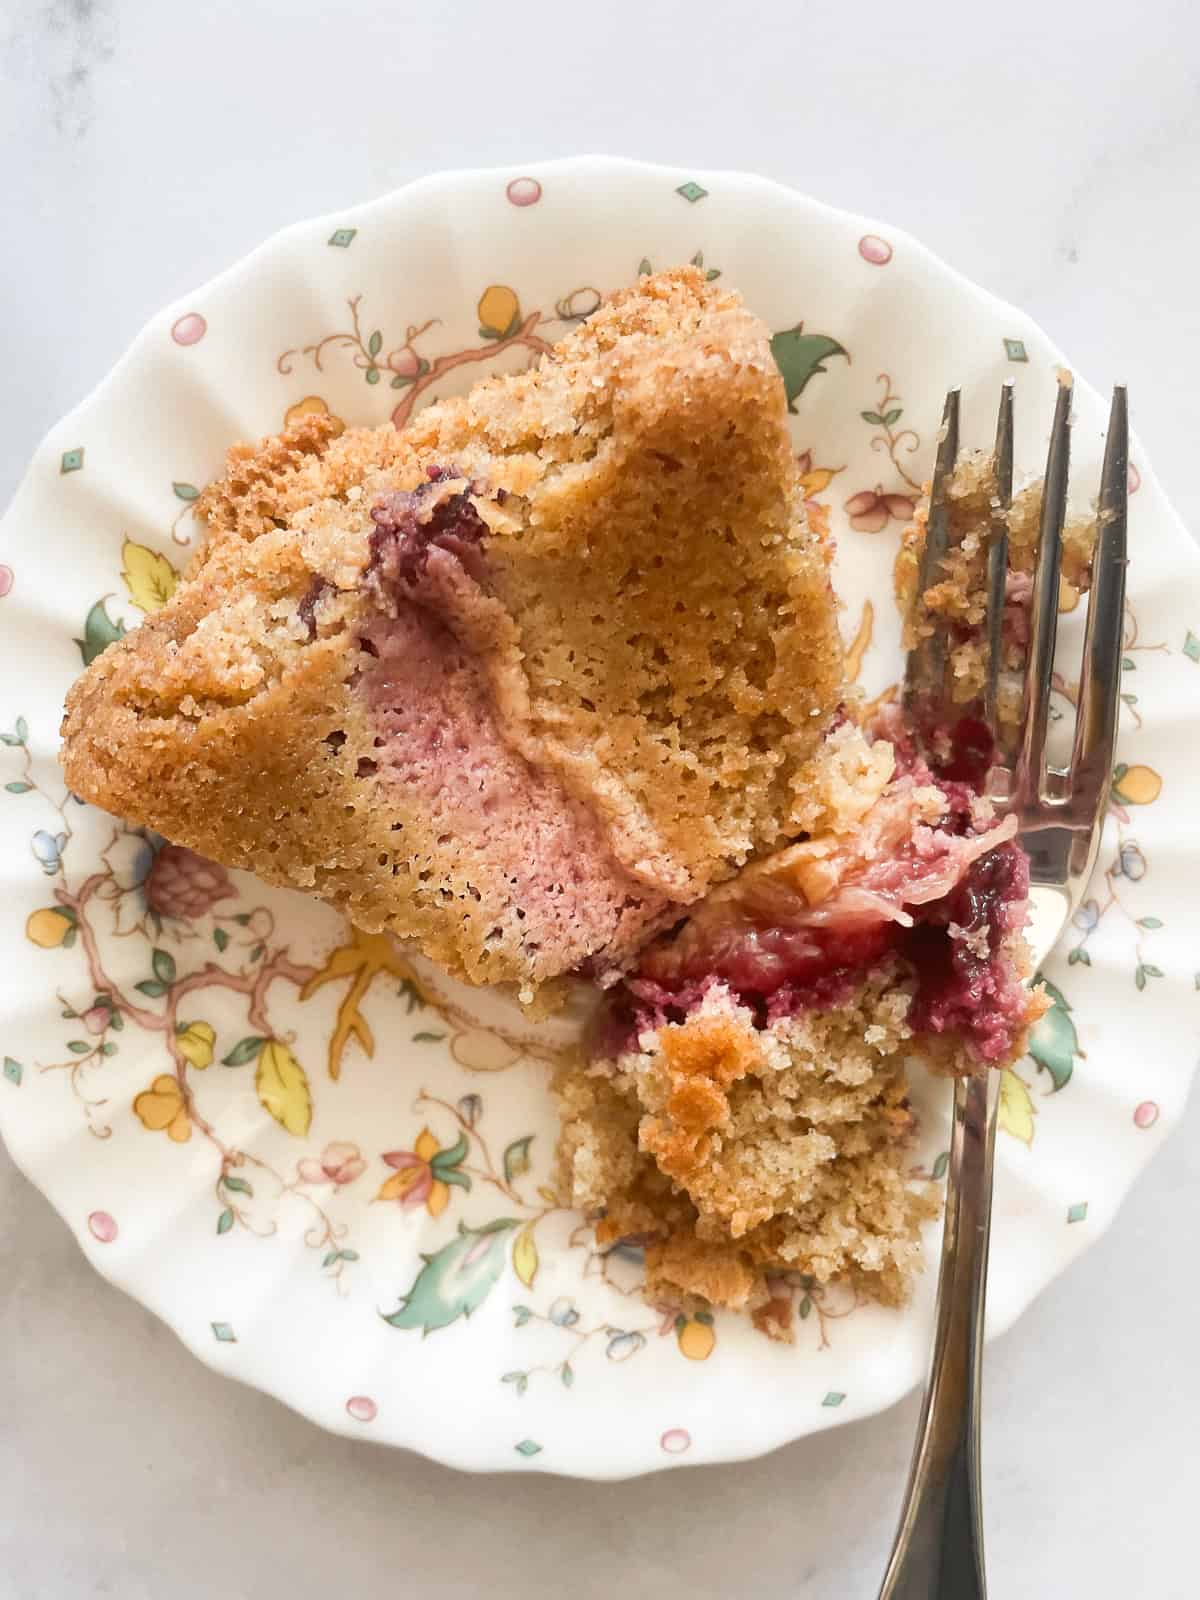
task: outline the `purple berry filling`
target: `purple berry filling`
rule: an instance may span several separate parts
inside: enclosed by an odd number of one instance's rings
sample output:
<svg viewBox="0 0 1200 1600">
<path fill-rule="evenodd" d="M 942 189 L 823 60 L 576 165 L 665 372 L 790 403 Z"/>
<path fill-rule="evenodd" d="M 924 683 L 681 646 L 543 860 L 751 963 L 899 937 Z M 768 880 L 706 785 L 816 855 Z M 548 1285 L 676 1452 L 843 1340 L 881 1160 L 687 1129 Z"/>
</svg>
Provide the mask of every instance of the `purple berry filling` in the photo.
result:
<svg viewBox="0 0 1200 1600">
<path fill-rule="evenodd" d="M 781 919 L 749 925 L 736 921 L 715 928 L 698 946 L 693 942 L 682 960 L 672 958 L 671 934 L 647 950 L 640 968 L 609 996 L 596 1032 L 596 1053 L 612 1055 L 634 1048 L 641 1032 L 684 1019 L 714 986 L 722 986 L 753 1013 L 760 1028 L 806 1011 L 829 1009 L 846 1001 L 861 983 L 897 957 L 913 973 L 915 989 L 909 1020 L 916 1033 L 957 1035 L 981 1064 L 1004 1060 L 1025 1023 L 1029 1003 L 1007 943 L 1025 922 L 1029 884 L 1028 860 L 1019 846 L 1009 840 L 974 858 L 948 893 L 923 903 L 904 902 L 912 926 L 886 919 L 815 923 L 801 916 L 793 927 Z M 948 776 L 934 776 L 907 744 L 898 749 L 899 769 L 941 789 L 947 805 L 936 832 L 956 840 L 978 835 L 971 811 L 978 792 L 971 781 L 986 763 L 982 740 L 970 728 L 955 743 Z M 888 863 L 880 863 L 873 878 L 886 883 Z M 896 863 L 901 877 L 909 870 Z"/>
<path fill-rule="evenodd" d="M 477 580 L 485 576 L 481 545 L 488 530 L 466 490 L 441 498 L 429 507 L 443 480 L 455 476 L 453 468 L 429 468 L 429 481 L 412 491 L 395 491 L 384 498 L 370 512 L 375 525 L 370 542 L 371 570 L 383 584 L 415 584 L 425 571 L 431 549 L 440 549 L 457 558 L 464 570 Z"/>
</svg>

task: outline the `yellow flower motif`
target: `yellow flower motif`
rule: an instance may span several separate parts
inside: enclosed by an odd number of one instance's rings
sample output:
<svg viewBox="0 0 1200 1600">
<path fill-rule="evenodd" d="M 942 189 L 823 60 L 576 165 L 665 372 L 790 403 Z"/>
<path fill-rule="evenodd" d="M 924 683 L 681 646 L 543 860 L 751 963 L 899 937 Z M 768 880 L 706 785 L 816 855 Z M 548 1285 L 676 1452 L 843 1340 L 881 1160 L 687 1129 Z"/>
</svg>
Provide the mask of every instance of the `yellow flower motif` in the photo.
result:
<svg viewBox="0 0 1200 1600">
<path fill-rule="evenodd" d="M 801 473 L 800 482 L 804 498 L 809 499 L 823 492 L 829 485 L 835 475 L 835 469 L 815 467 Z"/>
<path fill-rule="evenodd" d="M 191 1136 L 191 1122 L 178 1080 L 173 1075 L 166 1074 L 155 1077 L 149 1089 L 136 1096 L 133 1102 L 133 1111 L 149 1131 L 165 1131 L 173 1142 L 187 1142 Z"/>
<path fill-rule="evenodd" d="M 477 310 L 481 332 L 485 337 L 506 338 L 520 326 L 521 316 L 518 298 L 514 291 L 507 286 L 491 285 L 485 290 L 478 303 Z"/>
<path fill-rule="evenodd" d="M 178 1024 L 176 1032 L 176 1048 L 194 1069 L 203 1070 L 211 1065 L 214 1053 L 215 1030 L 207 1021 L 192 1021 Z"/>
<path fill-rule="evenodd" d="M 716 1339 L 711 1314 L 701 1313 L 694 1317 L 686 1318 L 681 1315 L 676 1322 L 677 1343 L 681 1353 L 690 1360 L 699 1361 L 707 1360 L 715 1347 Z"/>
<path fill-rule="evenodd" d="M 74 926 L 72 919 L 65 912 L 52 908 L 42 908 L 32 913 L 27 919 L 25 933 L 30 942 L 43 949 L 52 949 L 62 945 Z"/>
<path fill-rule="evenodd" d="M 1162 777 L 1153 769 L 1144 765 L 1118 766 L 1114 772 L 1114 798 L 1127 804 L 1147 805 L 1157 800 L 1162 788 Z"/>
<path fill-rule="evenodd" d="M 325 400 L 319 396 L 309 395 L 289 407 L 284 414 L 284 429 L 291 428 L 308 416 L 315 415 L 329 415 L 338 426 L 339 433 L 344 427 L 343 420 L 331 413 Z"/>
<path fill-rule="evenodd" d="M 380 1200 L 395 1200 L 405 1209 L 412 1209 L 424 1203 L 429 1215 L 436 1218 L 445 1210 L 450 1198 L 450 1187 L 434 1174 L 432 1163 L 440 1148 L 435 1137 L 426 1126 L 418 1136 L 411 1151 L 387 1152 L 382 1159 L 396 1171 L 384 1183 L 376 1198 Z"/>
</svg>

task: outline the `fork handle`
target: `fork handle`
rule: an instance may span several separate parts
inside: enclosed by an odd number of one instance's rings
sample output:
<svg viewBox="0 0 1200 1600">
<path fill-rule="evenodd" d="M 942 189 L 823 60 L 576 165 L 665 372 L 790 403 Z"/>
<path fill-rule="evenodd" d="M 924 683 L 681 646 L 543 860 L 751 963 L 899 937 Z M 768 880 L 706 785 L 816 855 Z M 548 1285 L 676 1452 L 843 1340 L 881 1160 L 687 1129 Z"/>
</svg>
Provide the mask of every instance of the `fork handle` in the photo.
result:
<svg viewBox="0 0 1200 1600">
<path fill-rule="evenodd" d="M 935 1341 L 916 1444 L 896 1538 L 879 1600 L 986 1600 L 980 1466 L 980 1421 L 982 1360 L 994 1150 L 999 1098 L 999 1072 L 956 1079 L 942 1254 L 937 1295 Z"/>
</svg>

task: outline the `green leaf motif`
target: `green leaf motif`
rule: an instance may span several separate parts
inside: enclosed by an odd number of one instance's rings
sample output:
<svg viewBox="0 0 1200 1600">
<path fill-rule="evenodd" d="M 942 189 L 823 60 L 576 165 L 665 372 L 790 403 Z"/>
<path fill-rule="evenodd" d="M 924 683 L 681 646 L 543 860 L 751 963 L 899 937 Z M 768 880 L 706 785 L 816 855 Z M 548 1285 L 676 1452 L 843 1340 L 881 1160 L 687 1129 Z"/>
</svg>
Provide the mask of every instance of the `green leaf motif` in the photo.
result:
<svg viewBox="0 0 1200 1600">
<path fill-rule="evenodd" d="M 222 1064 L 228 1067 L 239 1067 L 256 1058 L 265 1040 L 259 1036 L 248 1036 L 239 1042 L 222 1060 Z"/>
<path fill-rule="evenodd" d="M 156 980 L 143 980 L 134 985 L 137 991 L 150 998 L 159 998 L 166 992 L 166 985 Z"/>
<path fill-rule="evenodd" d="M 372 385 L 377 384 L 380 380 L 380 373 L 379 368 L 375 366 L 371 366 L 366 370 L 365 377 L 367 383 Z"/>
<path fill-rule="evenodd" d="M 535 1441 L 531 1439 L 525 1439 L 514 1446 L 517 1453 L 527 1458 L 531 1457 L 541 1452 L 543 1447 Z"/>
<path fill-rule="evenodd" d="M 565 1387 L 570 1388 L 573 1386 L 575 1379 L 574 1371 L 569 1362 L 564 1361 L 560 1369 L 561 1381 Z"/>
<path fill-rule="evenodd" d="M 75 641 L 80 651 L 84 667 L 88 666 L 111 644 L 123 637 L 126 630 L 123 622 L 109 617 L 106 610 L 107 596 L 91 606 L 85 620 L 84 637 Z"/>
<path fill-rule="evenodd" d="M 197 499 L 200 491 L 192 484 L 184 482 L 173 482 L 172 486 L 174 494 L 180 501 L 191 502 Z"/>
<path fill-rule="evenodd" d="M 322 1261 L 322 1269 L 327 1268 L 336 1263 L 340 1258 L 340 1253 L 337 1249 L 327 1252 Z"/>
<path fill-rule="evenodd" d="M 798 1308 L 798 1313 L 801 1320 L 806 1320 L 809 1316 L 813 1308 L 813 1303 L 809 1295 L 805 1295 L 801 1301 Z"/>
<path fill-rule="evenodd" d="M 5 1056 L 3 1063 L 3 1075 L 5 1079 L 16 1087 L 20 1087 L 23 1077 L 23 1067 L 21 1063 L 9 1056 Z"/>
<path fill-rule="evenodd" d="M 1091 967 L 1091 956 L 1083 945 L 1073 947 L 1068 956 L 1068 965 L 1082 964 Z"/>
<path fill-rule="evenodd" d="M 104 1057 L 110 1057 L 117 1053 L 118 1047 L 114 1042 L 106 1041 L 99 1047 L 99 1053 Z"/>
<path fill-rule="evenodd" d="M 1184 655 L 1193 662 L 1200 662 L 1200 638 L 1189 628 L 1186 635 L 1183 650 Z"/>
<path fill-rule="evenodd" d="M 652 274 L 652 267 L 648 258 L 644 257 L 640 260 L 637 271 L 639 276 Z"/>
<path fill-rule="evenodd" d="M 27 721 L 24 716 L 19 716 L 16 720 L 15 727 L 16 736 L 21 744 L 27 743 L 29 736 L 29 727 Z"/>
<path fill-rule="evenodd" d="M 827 370 L 822 362 L 838 354 L 849 360 L 848 352 L 836 340 L 824 335 L 804 334 L 802 321 L 791 329 L 774 334 L 769 342 L 772 354 L 784 380 L 789 412 L 796 413 L 796 401 L 813 377 Z"/>
<path fill-rule="evenodd" d="M 1028 1051 L 1039 1069 L 1047 1072 L 1052 1082 L 1052 1094 L 1064 1089 L 1073 1075 L 1075 1057 L 1083 1057 L 1074 1023 L 1071 1019 L 1071 1007 L 1058 987 L 1042 977 L 1040 981 L 1051 1002 L 1051 1007 L 1039 1020 L 1031 1032 Z"/>
<path fill-rule="evenodd" d="M 1138 925 L 1144 929 L 1151 930 L 1161 929 L 1164 925 L 1159 918 L 1150 916 L 1139 919 Z"/>
<path fill-rule="evenodd" d="M 232 1208 L 226 1207 L 219 1216 L 216 1228 L 218 1236 L 228 1233 L 233 1227 L 235 1218 Z"/>
<path fill-rule="evenodd" d="M 526 1325 L 533 1315 L 531 1308 L 525 1305 L 515 1305 L 513 1309 L 515 1327 L 519 1328 Z M 1197 980 L 1197 987 L 1200 988 L 1200 976 Z"/>
<path fill-rule="evenodd" d="M 419 1328 L 426 1335 L 474 1312 L 492 1290 L 504 1267 L 509 1234 L 519 1226 L 518 1218 L 499 1218 L 481 1228 L 469 1228 L 460 1222 L 457 1235 L 433 1255 L 422 1255 L 423 1266 L 397 1310 L 383 1318 L 390 1326 L 401 1329 Z"/>
<path fill-rule="evenodd" d="M 219 952 L 224 952 L 229 942 L 229 936 L 226 930 L 219 927 L 214 929 L 213 937 L 215 945 Z"/>
<path fill-rule="evenodd" d="M 32 790 L 33 785 L 28 782 L 22 781 L 11 781 L 5 785 L 7 792 L 17 795 L 25 794 Z"/>
<path fill-rule="evenodd" d="M 222 1180 L 225 1187 L 231 1191 L 244 1194 L 249 1197 L 253 1196 L 252 1186 L 244 1179 L 238 1176 L 230 1174 L 224 1176 Z"/>
<path fill-rule="evenodd" d="M 435 1176 L 445 1178 L 448 1169 L 452 1169 L 460 1164 L 466 1155 L 469 1147 L 466 1135 L 461 1133 L 454 1146 L 436 1152 L 431 1161 L 431 1168 Z"/>
<path fill-rule="evenodd" d="M 374 358 L 381 350 L 383 339 L 381 330 L 376 329 L 370 336 L 367 347 L 369 355 Z"/>
<path fill-rule="evenodd" d="M 884 426 L 891 427 L 900 419 L 902 412 L 901 408 L 896 408 L 884 413 L 881 420 Z"/>
<path fill-rule="evenodd" d="M 872 411 L 864 411 L 859 414 L 863 420 L 872 425 L 882 426 L 884 421 L 883 417 L 879 413 Z"/>
<path fill-rule="evenodd" d="M 444 1034 L 434 1032 L 422 1031 L 414 1034 L 413 1041 L 422 1043 L 435 1042 L 439 1042 L 446 1038 Z"/>
<path fill-rule="evenodd" d="M 79 1055 L 84 1055 L 88 1053 L 90 1048 L 87 1042 L 79 1040 L 73 1040 L 68 1042 L 67 1048 L 72 1054 Z"/>
<path fill-rule="evenodd" d="M 949 1151 L 943 1151 L 938 1156 L 933 1164 L 932 1173 L 933 1178 L 939 1181 L 944 1178 L 948 1169 L 950 1156 Z"/>
<path fill-rule="evenodd" d="M 529 1149 L 534 1136 L 529 1135 L 512 1142 L 504 1151 L 503 1164 L 505 1178 L 510 1182 L 528 1172 L 531 1166 Z"/>
<path fill-rule="evenodd" d="M 152 951 L 151 963 L 155 977 L 166 986 L 174 982 L 176 975 L 176 964 L 172 956 L 164 950 L 157 948 Z"/>
<path fill-rule="evenodd" d="M 502 1375 L 501 1382 L 512 1385 L 518 1395 L 524 1394 L 528 1386 L 528 1372 L 516 1370 Z"/>
</svg>

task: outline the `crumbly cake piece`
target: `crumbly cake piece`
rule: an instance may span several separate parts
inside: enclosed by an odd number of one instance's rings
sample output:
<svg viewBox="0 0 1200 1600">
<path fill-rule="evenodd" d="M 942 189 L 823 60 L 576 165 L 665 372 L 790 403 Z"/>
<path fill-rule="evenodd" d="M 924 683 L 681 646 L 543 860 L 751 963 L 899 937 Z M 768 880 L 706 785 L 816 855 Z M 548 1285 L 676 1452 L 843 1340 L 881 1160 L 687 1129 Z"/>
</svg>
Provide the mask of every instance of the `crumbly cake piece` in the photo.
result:
<svg viewBox="0 0 1200 1600">
<path fill-rule="evenodd" d="M 471 981 L 536 983 L 584 964 L 603 972 L 751 856 L 796 835 L 811 804 L 806 768 L 841 700 L 841 651 L 824 543 L 808 529 L 768 332 L 734 294 L 687 268 L 649 277 L 614 298 L 529 373 L 482 382 L 469 395 L 428 407 L 406 431 L 346 429 L 312 417 L 278 439 L 231 451 L 226 474 L 198 503 L 211 537 L 169 604 L 96 660 L 68 696 L 62 760 L 71 788 L 88 800 L 228 864 L 320 895 L 369 931 L 388 929 Z"/>
<path fill-rule="evenodd" d="M 764 1031 L 724 987 L 714 987 L 684 1022 L 663 1024 L 609 1067 L 561 1071 L 555 1083 L 563 1126 L 558 1155 L 558 1186 L 569 1202 L 595 1217 L 598 1243 L 633 1237 L 644 1241 L 648 1297 L 756 1309 L 769 1299 L 768 1277 L 794 1271 L 822 1284 L 848 1279 L 865 1297 L 900 1304 L 920 1263 L 919 1225 L 937 1209 L 926 1188 L 911 1184 L 913 1117 L 907 1101 L 905 993 L 885 971 L 872 980 L 850 1004 L 780 1020 Z"/>
<path fill-rule="evenodd" d="M 1024 987 L 1031 970 L 1023 935 L 1028 887 L 1028 862 L 1013 838 L 1015 819 L 1000 820 L 970 784 L 929 769 L 894 709 L 867 734 L 846 722 L 833 731 L 813 763 L 812 791 L 825 795 L 802 840 L 754 862 L 708 895 L 679 926 L 648 944 L 633 971 L 605 998 L 586 1055 L 555 1080 L 562 1116 L 558 1179 L 563 1199 L 593 1215 L 601 1242 L 632 1236 L 645 1244 L 648 1293 L 753 1309 L 769 1301 L 771 1275 L 798 1271 L 821 1285 L 840 1278 L 884 1304 L 900 1304 L 920 1263 L 919 1225 L 930 1212 L 928 1194 L 908 1182 L 913 1121 L 908 1109 L 906 1063 L 915 1058 L 942 1073 L 1001 1069 L 1019 1058 L 1046 998 Z"/>
<path fill-rule="evenodd" d="M 980 700 L 985 689 L 987 665 L 986 615 L 988 550 L 996 486 L 994 456 L 977 451 L 961 456 L 947 489 L 949 541 L 941 575 L 924 593 L 924 611 L 918 619 L 915 601 L 929 512 L 928 488 L 903 535 L 894 570 L 896 597 L 905 620 L 904 645 L 908 650 L 939 621 L 950 623 L 952 643 L 948 655 L 947 684 L 954 702 L 964 706 Z M 1021 709 L 1021 673 L 1029 640 L 1029 607 L 1039 539 L 1042 491 L 1040 480 L 1015 493 L 1008 515 L 1008 572 L 998 708 L 1002 723 L 1017 726 Z M 1090 567 L 1096 532 L 1095 519 L 1069 515 L 1064 524 L 1060 611 L 1072 611 L 1090 584 Z"/>
</svg>

